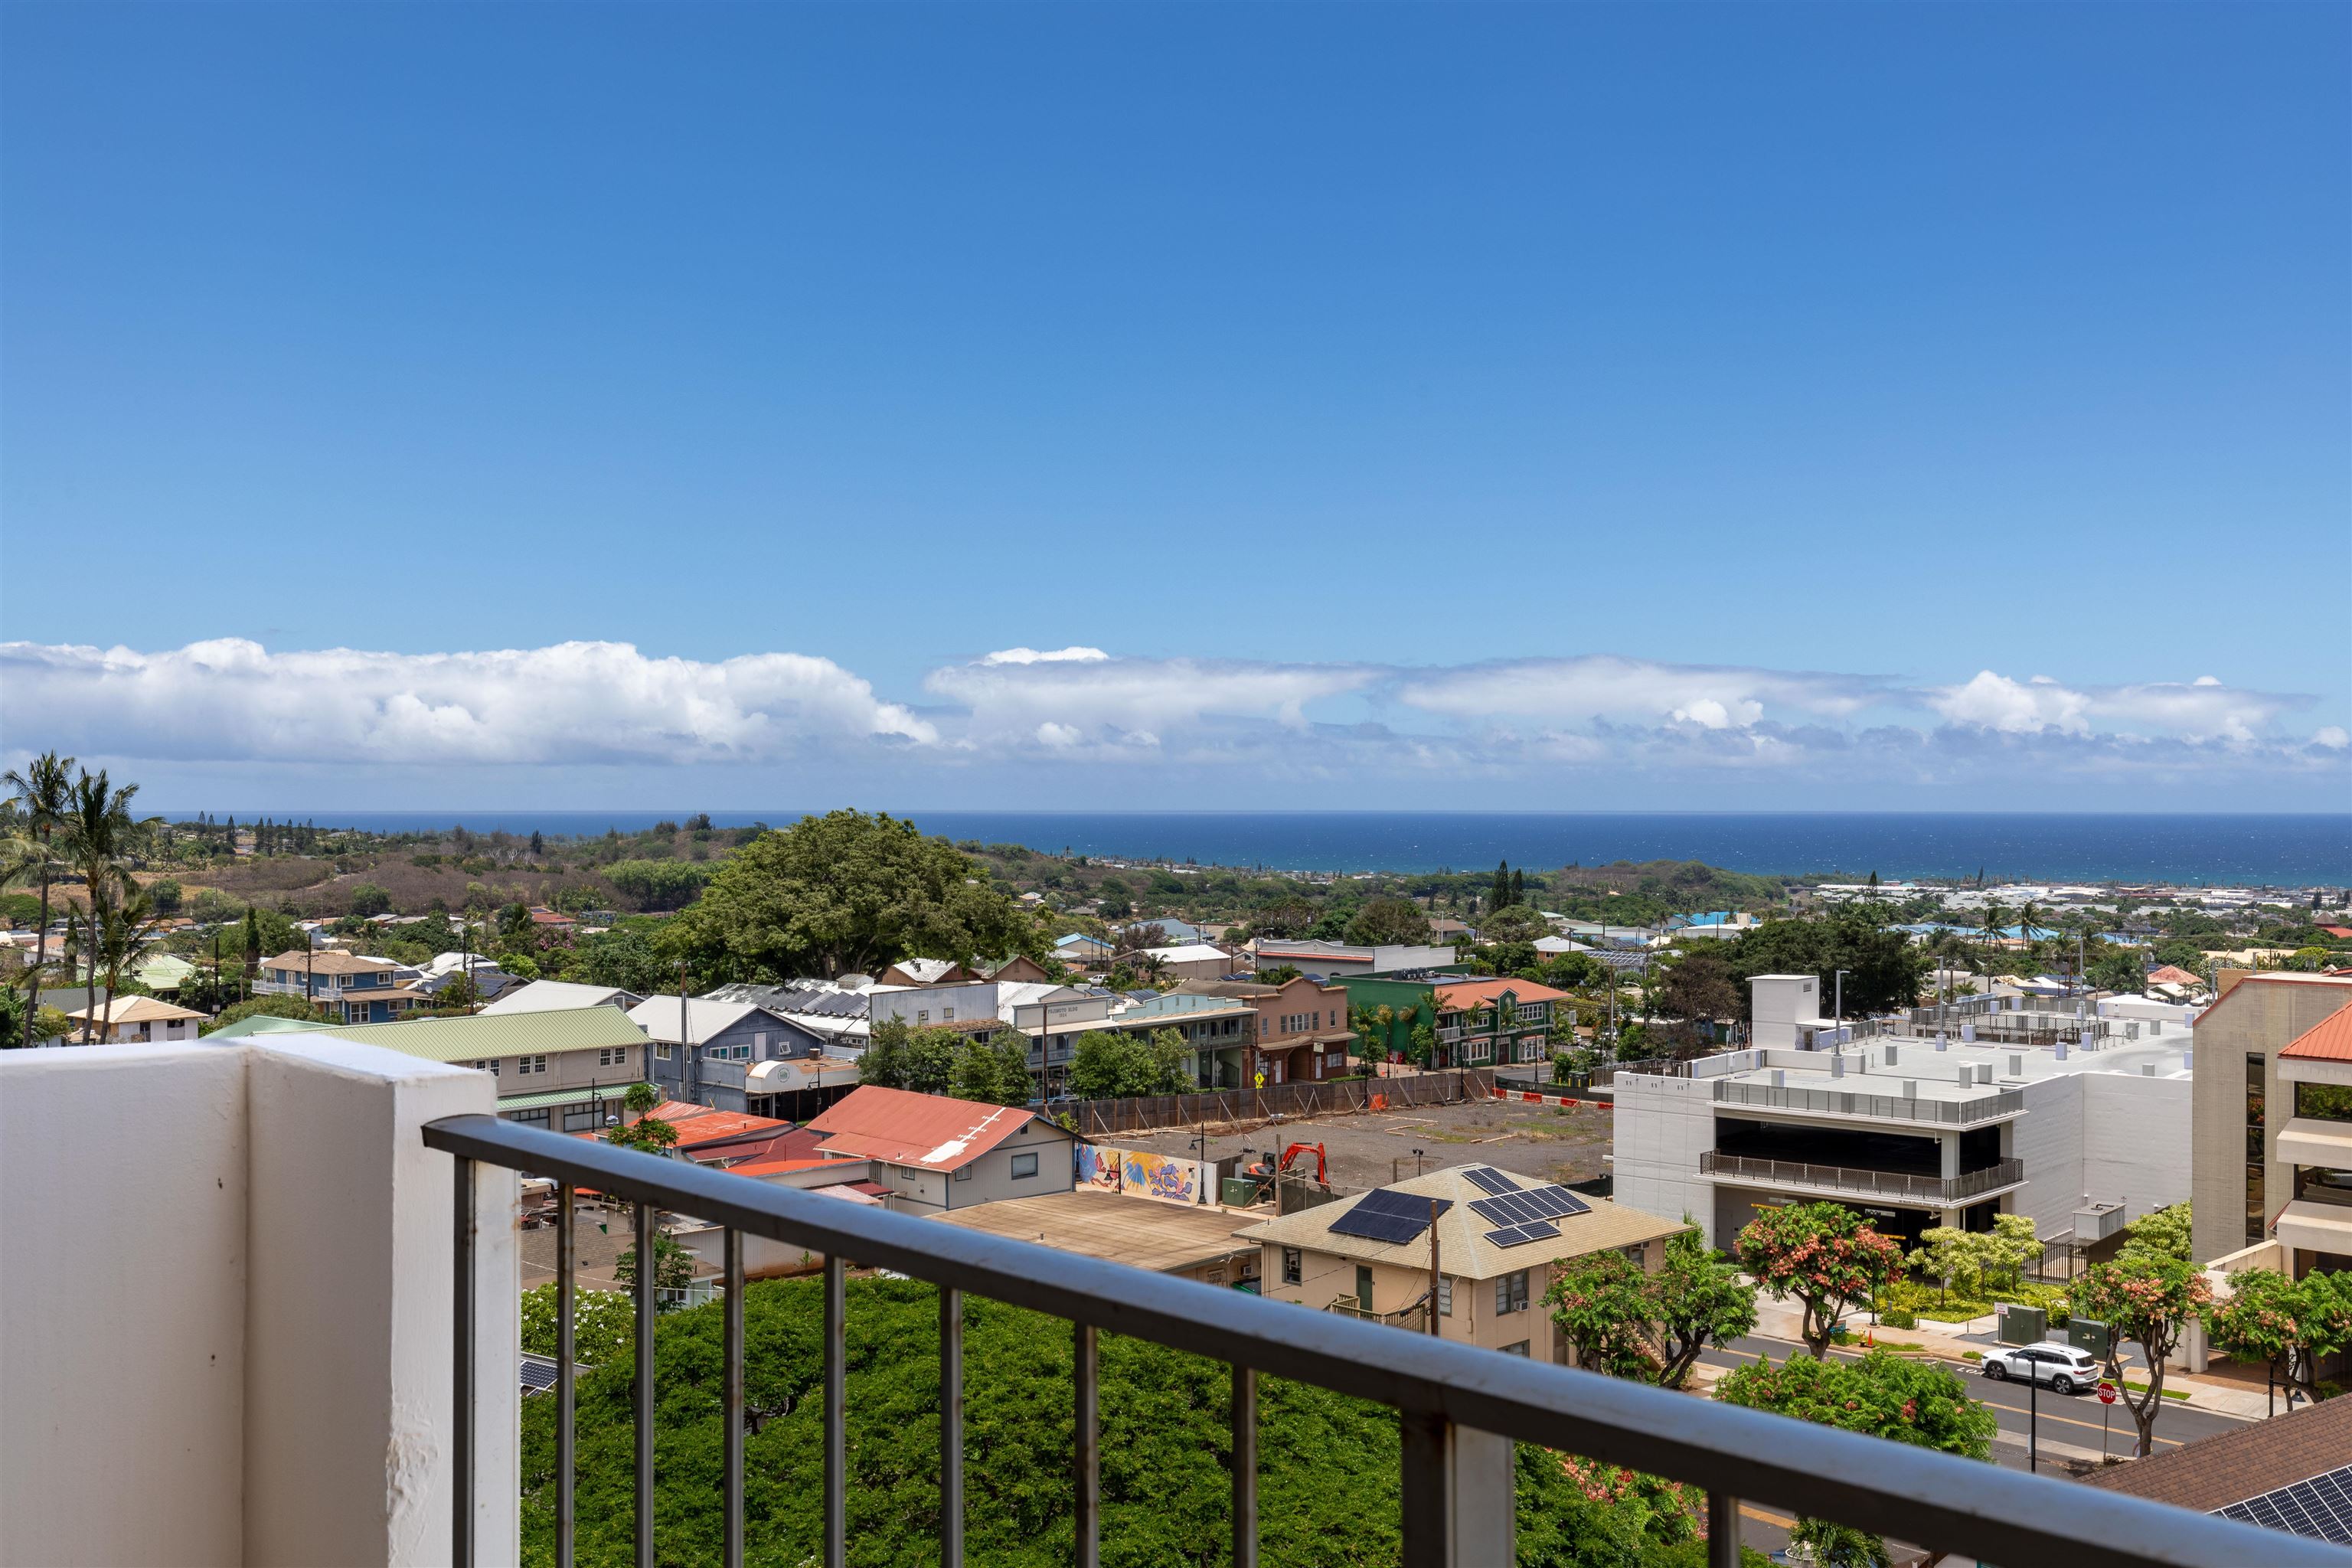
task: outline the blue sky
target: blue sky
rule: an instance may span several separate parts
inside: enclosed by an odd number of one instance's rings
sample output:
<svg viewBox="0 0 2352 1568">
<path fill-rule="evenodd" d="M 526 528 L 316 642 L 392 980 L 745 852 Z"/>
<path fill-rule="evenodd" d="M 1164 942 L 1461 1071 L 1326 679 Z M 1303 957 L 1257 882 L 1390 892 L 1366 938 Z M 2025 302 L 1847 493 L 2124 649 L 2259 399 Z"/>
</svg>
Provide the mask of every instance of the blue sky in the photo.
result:
<svg viewBox="0 0 2352 1568">
<path fill-rule="evenodd" d="M 2352 804 L 2352 13 L 2339 6 L 1491 7 L 88 6 L 9 5 L 1 91 L 0 752 L 65 744 L 188 806 L 728 805 L 2340 808 Z"/>
</svg>

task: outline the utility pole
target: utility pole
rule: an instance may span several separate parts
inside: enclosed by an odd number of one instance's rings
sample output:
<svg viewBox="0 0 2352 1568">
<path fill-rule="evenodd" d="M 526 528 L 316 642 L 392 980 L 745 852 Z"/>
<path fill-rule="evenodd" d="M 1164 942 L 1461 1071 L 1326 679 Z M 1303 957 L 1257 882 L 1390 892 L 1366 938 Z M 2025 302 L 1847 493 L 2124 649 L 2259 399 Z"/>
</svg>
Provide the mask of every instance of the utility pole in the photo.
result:
<svg viewBox="0 0 2352 1568">
<path fill-rule="evenodd" d="M 1843 1039 L 1843 979 L 1850 971 L 1843 969 L 1839 969 L 1834 972 L 1833 980 L 1835 997 L 1834 1005 L 1835 1021 Z"/>
<path fill-rule="evenodd" d="M 679 961 L 680 1015 L 681 1084 L 688 1089 L 687 1098 L 698 1103 L 695 1099 L 699 1088 L 699 1074 L 695 1066 L 691 1038 L 687 990 L 687 961 L 682 954 Z"/>
<path fill-rule="evenodd" d="M 1429 1332 L 1433 1335 L 1441 1335 L 1438 1307 L 1441 1279 L 1440 1264 L 1440 1246 L 1437 1222 L 1440 1211 L 1438 1199 L 1433 1195 L 1430 1199 L 1430 1253 L 1427 1321 Z"/>
</svg>

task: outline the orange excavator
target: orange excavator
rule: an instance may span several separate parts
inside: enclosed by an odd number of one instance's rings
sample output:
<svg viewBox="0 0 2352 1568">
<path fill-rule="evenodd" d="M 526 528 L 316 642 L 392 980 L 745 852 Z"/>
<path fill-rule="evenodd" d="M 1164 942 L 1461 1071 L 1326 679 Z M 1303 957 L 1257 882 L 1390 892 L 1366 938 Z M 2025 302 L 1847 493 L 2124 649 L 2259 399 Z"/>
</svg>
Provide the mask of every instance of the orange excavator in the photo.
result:
<svg viewBox="0 0 2352 1568">
<path fill-rule="evenodd" d="M 1245 1174 L 1263 1180 L 1269 1180 L 1279 1172 L 1287 1172 L 1296 1159 L 1303 1153 L 1312 1153 L 1317 1161 L 1316 1179 L 1319 1184 L 1328 1185 L 1325 1149 L 1321 1143 L 1297 1142 L 1290 1145 L 1282 1152 L 1278 1163 L 1270 1164 L 1262 1160 L 1247 1168 Z"/>
</svg>

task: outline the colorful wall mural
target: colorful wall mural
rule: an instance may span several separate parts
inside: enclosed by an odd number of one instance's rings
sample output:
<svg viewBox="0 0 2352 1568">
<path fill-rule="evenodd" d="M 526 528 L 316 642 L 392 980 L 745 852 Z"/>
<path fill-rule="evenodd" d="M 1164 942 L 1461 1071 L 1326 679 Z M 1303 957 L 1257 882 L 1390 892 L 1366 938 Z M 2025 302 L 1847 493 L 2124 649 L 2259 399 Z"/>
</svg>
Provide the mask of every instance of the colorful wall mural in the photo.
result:
<svg viewBox="0 0 2352 1568">
<path fill-rule="evenodd" d="M 1075 1146 L 1076 1177 L 1077 1184 L 1129 1195 L 1182 1205 L 1199 1205 L 1207 1201 L 1207 1169 L 1200 1162 L 1141 1151 L 1126 1151 L 1081 1143 Z"/>
</svg>

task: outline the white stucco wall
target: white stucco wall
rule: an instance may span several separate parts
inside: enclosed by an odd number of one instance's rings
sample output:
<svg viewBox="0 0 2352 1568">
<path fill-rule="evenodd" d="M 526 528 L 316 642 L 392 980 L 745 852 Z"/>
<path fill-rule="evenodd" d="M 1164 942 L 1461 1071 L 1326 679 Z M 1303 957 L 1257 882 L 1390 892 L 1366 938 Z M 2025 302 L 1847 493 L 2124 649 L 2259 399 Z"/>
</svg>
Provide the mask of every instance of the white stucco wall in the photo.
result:
<svg viewBox="0 0 2352 1568">
<path fill-rule="evenodd" d="M 2072 1228 L 2074 1210 L 2090 1201 L 2125 1203 L 2127 1220 L 2190 1197 L 2192 1083 L 2185 1077 L 2088 1072 L 2030 1083 L 2023 1088 L 2028 1114 L 2012 1124 L 2011 1152 L 2022 1162 L 2028 1184 L 2009 1202 L 2012 1211 L 2032 1215 L 2040 1235 L 2049 1238 Z"/>
<path fill-rule="evenodd" d="M 1714 1234 L 1716 1207 L 1713 1185 L 1699 1177 L 1700 1155 L 1715 1147 L 1715 1119 L 1711 1080 L 1620 1073 L 1614 1079 L 1615 1108 L 1612 1116 L 1612 1202 L 1674 1221 L 1687 1215 L 1706 1232 L 1709 1245 L 1720 1245 Z"/>
<path fill-rule="evenodd" d="M 431 1563 L 449 1556 L 453 1161 L 422 1147 L 424 1121 L 495 1109 L 487 1075 L 316 1036 L 277 1035 L 228 1046 L 129 1046 L 0 1056 L 0 1205 L 10 1257 L 0 1289 L 0 1563 L 30 1564 Z M 478 1532 L 484 1562 L 515 1557 L 517 1273 L 511 1175 L 483 1173 L 478 1256 Z"/>
<path fill-rule="evenodd" d="M 245 1352 L 247 1164 L 244 1063 L 236 1052 L 179 1044 L 0 1053 L 0 1233 L 6 1237 L 6 1267 L 0 1273 L 0 1560 L 9 1564 L 232 1564 L 242 1561 L 241 1460 Z"/>
</svg>

